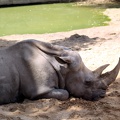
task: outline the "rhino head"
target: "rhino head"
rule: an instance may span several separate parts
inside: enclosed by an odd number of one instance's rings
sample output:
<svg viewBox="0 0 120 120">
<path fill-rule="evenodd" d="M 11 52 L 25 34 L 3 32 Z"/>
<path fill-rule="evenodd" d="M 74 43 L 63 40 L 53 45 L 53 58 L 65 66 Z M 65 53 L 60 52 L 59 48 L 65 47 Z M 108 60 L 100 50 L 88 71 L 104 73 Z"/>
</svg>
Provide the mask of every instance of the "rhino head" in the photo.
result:
<svg viewBox="0 0 120 120">
<path fill-rule="evenodd" d="M 93 71 L 89 70 L 84 64 L 78 52 L 72 51 L 67 51 L 62 54 L 60 58 L 59 56 L 59 61 L 64 61 L 68 66 L 68 71 L 65 77 L 65 88 L 72 96 L 85 99 L 88 100 L 94 101 L 104 97 L 106 93 L 106 91 L 109 85 L 114 82 L 118 74 L 120 67 L 120 59 L 119 61 L 115 68 L 112 70 L 103 74 L 102 73 L 103 71 L 109 64 L 104 65 L 100 67 Z"/>
</svg>

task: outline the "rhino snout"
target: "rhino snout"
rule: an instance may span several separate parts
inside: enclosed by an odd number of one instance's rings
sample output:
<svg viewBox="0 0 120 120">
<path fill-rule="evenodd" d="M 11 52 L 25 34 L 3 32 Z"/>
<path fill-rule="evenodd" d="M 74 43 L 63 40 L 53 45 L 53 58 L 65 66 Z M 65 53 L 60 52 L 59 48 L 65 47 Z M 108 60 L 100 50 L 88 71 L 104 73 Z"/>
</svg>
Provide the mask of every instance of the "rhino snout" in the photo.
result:
<svg viewBox="0 0 120 120">
<path fill-rule="evenodd" d="M 83 99 L 91 101 L 96 101 L 104 97 L 105 97 L 106 91 L 107 90 L 100 90 L 102 89 L 95 91 L 94 90 L 90 92 L 84 94 L 84 96 L 82 96 Z"/>
</svg>

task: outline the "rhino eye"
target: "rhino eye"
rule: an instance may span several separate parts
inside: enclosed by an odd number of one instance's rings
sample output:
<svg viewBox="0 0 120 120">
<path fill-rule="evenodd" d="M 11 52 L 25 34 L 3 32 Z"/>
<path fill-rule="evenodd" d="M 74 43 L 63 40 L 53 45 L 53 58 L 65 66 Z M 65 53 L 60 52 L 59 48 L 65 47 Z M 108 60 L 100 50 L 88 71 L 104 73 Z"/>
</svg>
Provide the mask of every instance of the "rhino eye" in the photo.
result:
<svg viewBox="0 0 120 120">
<path fill-rule="evenodd" d="M 85 85 L 92 85 L 93 83 L 93 81 L 89 80 L 85 80 Z"/>
</svg>

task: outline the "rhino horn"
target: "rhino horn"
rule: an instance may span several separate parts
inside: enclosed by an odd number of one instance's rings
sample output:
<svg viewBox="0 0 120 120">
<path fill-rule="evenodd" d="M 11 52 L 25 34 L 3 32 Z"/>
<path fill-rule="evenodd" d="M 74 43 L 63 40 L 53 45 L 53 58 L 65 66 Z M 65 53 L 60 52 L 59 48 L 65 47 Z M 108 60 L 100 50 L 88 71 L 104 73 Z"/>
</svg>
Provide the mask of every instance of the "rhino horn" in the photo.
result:
<svg viewBox="0 0 120 120">
<path fill-rule="evenodd" d="M 99 77 L 102 73 L 105 68 L 109 66 L 109 64 L 105 64 L 107 65 L 104 65 L 100 67 L 93 71 L 94 75 L 97 77 Z"/>
<path fill-rule="evenodd" d="M 102 84 L 103 84 L 107 87 L 108 86 L 113 82 L 114 82 L 119 72 L 120 68 L 120 59 L 119 57 L 119 62 L 118 63 L 115 67 L 114 69 L 109 72 L 107 72 L 101 75 L 100 77 L 102 80 L 101 79 Z"/>
</svg>

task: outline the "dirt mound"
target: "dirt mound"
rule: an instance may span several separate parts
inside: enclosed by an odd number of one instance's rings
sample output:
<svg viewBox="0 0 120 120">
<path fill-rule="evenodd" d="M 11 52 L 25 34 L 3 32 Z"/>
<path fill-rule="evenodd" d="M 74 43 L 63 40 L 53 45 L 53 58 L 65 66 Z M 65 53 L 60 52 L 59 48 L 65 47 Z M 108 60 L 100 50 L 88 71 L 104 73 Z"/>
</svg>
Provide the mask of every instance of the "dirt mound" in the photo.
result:
<svg viewBox="0 0 120 120">
<path fill-rule="evenodd" d="M 68 38 L 58 40 L 52 41 L 53 44 L 62 45 L 60 46 L 65 46 L 72 49 L 73 50 L 88 50 L 88 48 L 89 50 L 88 45 L 92 44 L 92 45 L 96 43 L 96 41 L 97 43 L 99 38 L 98 37 L 92 38 L 89 37 L 85 35 L 74 34 L 72 35 Z"/>
</svg>

